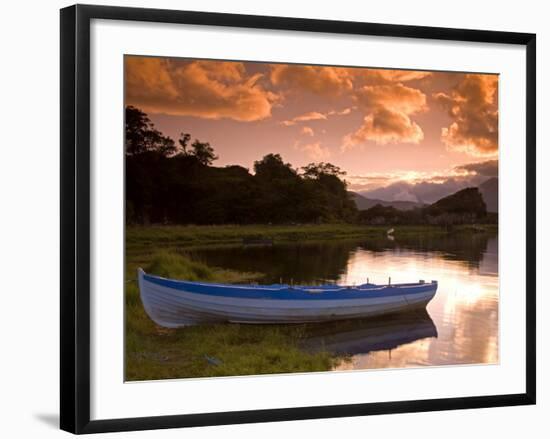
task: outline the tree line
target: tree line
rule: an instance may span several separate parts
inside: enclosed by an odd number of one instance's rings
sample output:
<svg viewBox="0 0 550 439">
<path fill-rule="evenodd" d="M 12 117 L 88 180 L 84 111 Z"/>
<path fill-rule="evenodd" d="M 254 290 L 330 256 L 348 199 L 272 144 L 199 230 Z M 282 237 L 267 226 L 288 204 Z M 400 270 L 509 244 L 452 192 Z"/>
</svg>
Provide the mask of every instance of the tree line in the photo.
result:
<svg viewBox="0 0 550 439">
<path fill-rule="evenodd" d="M 343 170 L 329 163 L 312 163 L 300 169 L 295 169 L 278 154 L 268 154 L 254 163 L 253 172 L 239 165 L 220 167 L 212 166 L 217 157 L 213 147 L 208 143 L 196 139 L 191 143 L 191 134 L 183 132 L 177 141 L 158 131 L 147 115 L 138 108 L 127 106 L 125 110 L 126 198 L 126 221 L 130 224 L 222 224 L 352 222 L 357 219 L 358 213 L 355 203 L 349 196 Z"/>
<path fill-rule="evenodd" d="M 406 211 L 389 206 L 378 205 L 359 212 L 347 188 L 344 171 L 330 163 L 313 163 L 296 170 L 278 154 L 271 153 L 254 162 L 253 171 L 238 165 L 219 167 L 212 165 L 218 158 L 211 144 L 192 138 L 189 133 L 182 132 L 176 141 L 158 131 L 145 112 L 128 105 L 125 110 L 125 138 L 126 220 L 128 224 L 272 224 L 341 222 L 379 225 L 414 224 L 447 225 L 497 221 L 497 214 L 488 214 L 482 196 L 477 188 L 468 188 L 444 198 L 431 205 Z"/>
</svg>

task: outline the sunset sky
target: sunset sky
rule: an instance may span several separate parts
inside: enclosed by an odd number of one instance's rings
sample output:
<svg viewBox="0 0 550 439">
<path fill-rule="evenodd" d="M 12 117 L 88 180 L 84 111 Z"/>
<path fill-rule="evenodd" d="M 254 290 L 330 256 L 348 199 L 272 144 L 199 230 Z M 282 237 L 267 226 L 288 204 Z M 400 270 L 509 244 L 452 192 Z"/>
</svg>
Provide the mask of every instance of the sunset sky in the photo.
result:
<svg viewBox="0 0 550 439">
<path fill-rule="evenodd" d="M 490 177 L 498 176 L 498 75 L 493 75 L 262 63 L 258 62 L 233 62 L 126 56 L 125 61 L 126 105 L 132 105 L 146 112 L 159 130 L 177 140 L 181 132 L 190 133 L 193 139 L 210 142 L 219 157 L 214 166 L 239 164 L 252 170 L 253 162 L 270 153 L 278 153 L 296 168 L 312 162 L 331 162 L 346 171 L 350 190 L 361 192 L 372 198 L 432 202 L 461 188 L 478 184 Z"/>
</svg>

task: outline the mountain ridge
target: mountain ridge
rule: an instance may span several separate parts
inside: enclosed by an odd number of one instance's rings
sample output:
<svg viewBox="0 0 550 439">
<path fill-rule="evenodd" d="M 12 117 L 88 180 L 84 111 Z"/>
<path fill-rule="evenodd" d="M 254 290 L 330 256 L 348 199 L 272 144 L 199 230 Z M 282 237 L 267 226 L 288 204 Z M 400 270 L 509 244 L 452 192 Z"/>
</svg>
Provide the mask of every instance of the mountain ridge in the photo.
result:
<svg viewBox="0 0 550 439">
<path fill-rule="evenodd" d="M 478 186 L 480 193 L 481 193 L 487 208 L 487 211 L 493 213 L 498 213 L 498 177 L 492 177 L 487 180 Z"/>
<path fill-rule="evenodd" d="M 357 192 L 351 191 L 347 191 L 355 202 L 358 210 L 366 210 L 371 208 L 377 205 L 381 205 L 385 207 L 393 207 L 399 210 L 411 210 L 415 208 L 423 207 L 426 205 L 423 203 L 408 201 L 397 200 L 395 201 L 387 201 L 379 199 L 368 198 L 362 195 Z"/>
<path fill-rule="evenodd" d="M 439 199 L 433 203 L 429 203 L 397 200 L 390 201 L 368 197 L 358 192 L 348 191 L 352 199 L 354 200 L 358 210 L 361 211 L 369 209 L 377 205 L 380 205 L 384 207 L 393 207 L 399 210 L 405 211 L 428 206 L 461 191 L 459 190 Z M 487 212 L 494 213 L 498 213 L 498 177 L 492 177 L 477 186 L 487 207 Z"/>
</svg>

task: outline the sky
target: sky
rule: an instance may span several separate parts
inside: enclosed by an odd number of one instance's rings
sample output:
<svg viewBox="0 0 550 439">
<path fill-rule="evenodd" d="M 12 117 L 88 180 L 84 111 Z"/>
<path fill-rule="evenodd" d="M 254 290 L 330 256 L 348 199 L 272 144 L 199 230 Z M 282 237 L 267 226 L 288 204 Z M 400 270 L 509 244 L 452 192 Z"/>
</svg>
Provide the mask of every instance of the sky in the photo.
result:
<svg viewBox="0 0 550 439">
<path fill-rule="evenodd" d="M 478 185 L 489 178 L 498 176 L 498 75 L 385 69 L 381 68 L 326 66 L 131 56 L 125 56 L 125 104 L 134 106 L 146 112 L 159 131 L 177 140 L 182 132 L 191 134 L 192 138 L 210 143 L 219 157 L 214 166 L 240 165 L 252 170 L 254 162 L 269 153 L 278 153 L 296 169 L 313 162 L 330 162 L 345 171 L 349 189 L 375 199 L 431 202 L 465 187 Z"/>
</svg>

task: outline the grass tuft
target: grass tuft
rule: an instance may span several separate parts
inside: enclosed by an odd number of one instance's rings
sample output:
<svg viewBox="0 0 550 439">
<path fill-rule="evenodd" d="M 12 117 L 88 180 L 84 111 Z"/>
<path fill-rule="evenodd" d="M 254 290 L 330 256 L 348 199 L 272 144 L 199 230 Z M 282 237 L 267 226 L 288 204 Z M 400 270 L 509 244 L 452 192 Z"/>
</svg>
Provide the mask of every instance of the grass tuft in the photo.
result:
<svg viewBox="0 0 550 439">
<path fill-rule="evenodd" d="M 177 253 L 166 251 L 162 251 L 155 254 L 149 264 L 144 270 L 148 273 L 164 277 L 192 281 L 213 281 L 215 276 L 213 270 L 204 264 L 192 260 L 188 257 Z"/>
</svg>

